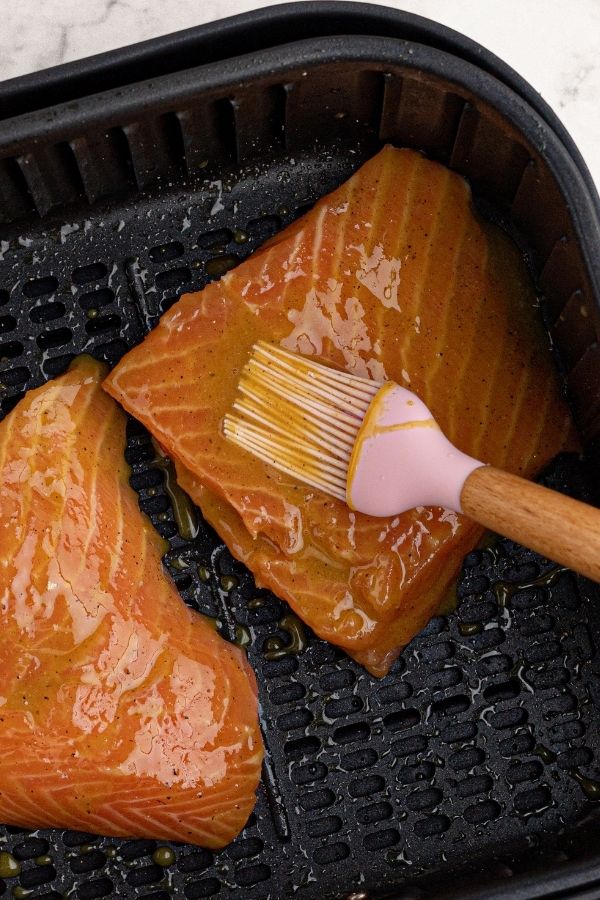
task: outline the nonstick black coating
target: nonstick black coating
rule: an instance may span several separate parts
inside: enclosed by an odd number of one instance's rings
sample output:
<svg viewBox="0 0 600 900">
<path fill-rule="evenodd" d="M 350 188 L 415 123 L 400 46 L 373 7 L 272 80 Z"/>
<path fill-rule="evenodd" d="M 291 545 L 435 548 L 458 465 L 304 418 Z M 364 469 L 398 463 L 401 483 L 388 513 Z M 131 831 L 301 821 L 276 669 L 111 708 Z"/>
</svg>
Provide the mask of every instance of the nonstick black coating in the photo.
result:
<svg viewBox="0 0 600 900">
<path fill-rule="evenodd" d="M 462 873 L 451 885 L 463 888 L 583 852 L 596 826 L 590 823 L 600 779 L 600 666 L 594 636 L 600 633 L 600 608 L 595 587 L 505 540 L 468 555 L 457 588 L 458 610 L 435 618 L 409 646 L 386 680 L 375 680 L 343 654 L 285 617 L 286 607 L 270 593 L 257 590 L 249 573 L 232 558 L 211 529 L 202 523 L 196 540 L 184 540 L 178 533 L 162 470 L 152 465 L 154 455 L 147 433 L 131 420 L 126 454 L 142 507 L 172 546 L 165 562 L 188 604 L 219 619 L 225 636 L 249 636 L 248 656 L 257 674 L 269 760 L 255 813 L 239 839 L 219 854 L 188 846 L 173 846 L 172 856 L 153 841 L 122 841 L 72 833 L 2 829 L 4 847 L 21 863 L 21 875 L 0 883 L 3 896 L 64 897 L 228 898 L 386 896 L 398 885 L 404 896 L 445 896 L 451 874 Z M 222 168 L 192 190 L 163 189 L 132 201 L 96 207 L 66 223 L 28 225 L 0 246 L 0 345 L 3 413 L 11 409 L 23 391 L 62 371 L 74 355 L 85 351 L 114 365 L 183 290 L 197 289 L 245 256 L 319 197 L 346 178 L 377 146 L 368 140 L 317 146 L 303 155 L 266 157 L 255 166 Z M 566 457 L 555 466 L 553 484 L 578 494 L 586 491 L 579 463 Z M 285 652 L 293 639 L 304 649 Z M 561 835 L 581 823 L 575 837 Z"/>
</svg>

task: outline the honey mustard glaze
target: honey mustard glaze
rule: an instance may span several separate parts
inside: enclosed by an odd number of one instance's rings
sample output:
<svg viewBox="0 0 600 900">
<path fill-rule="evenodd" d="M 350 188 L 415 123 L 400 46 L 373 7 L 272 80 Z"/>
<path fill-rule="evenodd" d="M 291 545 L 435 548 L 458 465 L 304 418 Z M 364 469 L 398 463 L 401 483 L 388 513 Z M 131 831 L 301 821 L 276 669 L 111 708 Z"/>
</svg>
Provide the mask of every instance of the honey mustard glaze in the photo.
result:
<svg viewBox="0 0 600 900">
<path fill-rule="evenodd" d="M 180 536 L 185 540 L 193 540 L 198 536 L 199 530 L 198 518 L 195 510 L 189 498 L 177 483 L 175 470 L 172 462 L 162 450 L 157 441 L 153 441 L 153 447 L 155 451 L 155 458 L 149 463 L 152 467 L 161 470 L 164 474 L 165 489 L 171 502 L 176 525 Z"/>
</svg>

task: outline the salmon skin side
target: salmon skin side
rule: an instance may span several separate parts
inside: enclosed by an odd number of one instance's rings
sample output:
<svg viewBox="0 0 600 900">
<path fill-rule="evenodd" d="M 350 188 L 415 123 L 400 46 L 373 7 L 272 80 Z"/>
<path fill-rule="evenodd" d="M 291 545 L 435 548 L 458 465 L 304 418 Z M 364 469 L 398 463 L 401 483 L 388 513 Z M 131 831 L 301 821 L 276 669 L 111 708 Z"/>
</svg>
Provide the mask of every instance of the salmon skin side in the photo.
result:
<svg viewBox="0 0 600 900">
<path fill-rule="evenodd" d="M 242 651 L 222 640 L 207 621 L 187 607 L 160 563 L 166 545 L 140 510 L 124 458 L 125 415 L 100 386 L 106 369 L 89 357 L 79 357 L 64 375 L 28 393 L 0 425 L 0 821 L 28 828 L 60 827 L 103 834 L 190 842 L 214 849 L 228 844 L 244 826 L 253 807 L 263 753 L 257 713 L 256 683 Z"/>
<path fill-rule="evenodd" d="M 346 505 L 300 483 L 252 457 L 222 437 L 222 418 L 231 407 L 241 371 L 256 340 L 263 339 L 358 375 L 407 385 L 423 399 L 449 438 L 465 453 L 529 477 L 573 441 L 571 419 L 562 397 L 530 279 L 518 250 L 506 236 L 474 213 L 469 187 L 461 177 L 417 153 L 386 146 L 339 188 L 236 268 L 198 293 L 184 295 L 161 319 L 156 329 L 122 359 L 104 383 L 106 390 L 147 427 L 176 462 L 182 482 L 234 554 L 248 565 L 259 582 L 282 596 L 319 636 L 339 645 L 376 675 L 384 675 L 400 650 L 434 615 L 465 554 L 481 538 L 481 528 L 447 509 L 422 507 L 385 520 L 350 512 Z"/>
</svg>

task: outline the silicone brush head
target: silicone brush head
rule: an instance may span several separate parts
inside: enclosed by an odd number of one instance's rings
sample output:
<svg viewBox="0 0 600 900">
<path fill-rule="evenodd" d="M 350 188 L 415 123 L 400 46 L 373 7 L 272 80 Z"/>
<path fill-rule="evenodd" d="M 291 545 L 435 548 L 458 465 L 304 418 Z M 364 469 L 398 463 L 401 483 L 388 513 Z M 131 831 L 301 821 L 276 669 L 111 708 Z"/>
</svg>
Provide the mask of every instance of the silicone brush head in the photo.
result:
<svg viewBox="0 0 600 900">
<path fill-rule="evenodd" d="M 420 505 L 442 505 L 460 512 L 460 492 L 467 476 L 480 463 L 461 453 L 445 438 L 427 407 L 415 394 L 391 382 L 382 383 L 333 369 L 263 341 L 256 344 L 240 378 L 238 399 L 234 402 L 233 411 L 224 418 L 225 437 L 277 469 L 346 503 L 355 510 L 377 516 L 392 515 Z"/>
<path fill-rule="evenodd" d="M 256 344 L 240 378 L 239 387 L 240 396 L 234 403 L 234 412 L 223 419 L 225 436 L 267 463 L 307 484 L 345 501 L 348 467 L 356 439 L 369 405 L 381 386 L 380 382 L 360 378 L 325 366 L 262 341 Z"/>
</svg>

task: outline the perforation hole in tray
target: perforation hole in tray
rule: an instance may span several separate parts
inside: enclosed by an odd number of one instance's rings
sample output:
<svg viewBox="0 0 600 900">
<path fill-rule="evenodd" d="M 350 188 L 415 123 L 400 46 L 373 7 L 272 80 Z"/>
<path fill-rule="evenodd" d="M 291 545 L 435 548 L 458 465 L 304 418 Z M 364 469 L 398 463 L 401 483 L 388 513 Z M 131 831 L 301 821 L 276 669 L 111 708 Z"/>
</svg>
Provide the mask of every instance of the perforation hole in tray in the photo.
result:
<svg viewBox="0 0 600 900">
<path fill-rule="evenodd" d="M 58 289 L 58 281 L 53 275 L 44 277 L 33 279 L 24 283 L 22 290 L 23 294 L 29 298 L 37 298 L 52 294 Z"/>
<path fill-rule="evenodd" d="M 50 330 L 44 332 L 37 337 L 37 343 L 41 350 L 46 350 L 51 349 L 69 344 L 73 336 L 73 332 L 67 326 Z"/>
<path fill-rule="evenodd" d="M 271 868 L 264 863 L 260 863 L 252 866 L 237 869 L 235 877 L 237 885 L 243 888 L 250 887 L 265 881 L 271 877 Z"/>
<path fill-rule="evenodd" d="M 396 757 L 405 757 L 414 756 L 427 750 L 429 742 L 427 736 L 420 734 L 412 734 L 407 737 L 392 741 L 391 747 L 393 752 Z"/>
<path fill-rule="evenodd" d="M 358 809 L 356 813 L 356 818 L 358 822 L 364 825 L 371 825 L 390 818 L 393 814 L 393 806 L 387 801 L 366 805 Z"/>
<path fill-rule="evenodd" d="M 150 885 L 160 881 L 164 875 L 164 870 L 158 865 L 153 864 L 138 867 L 129 871 L 126 878 L 128 884 L 136 888 Z"/>
<path fill-rule="evenodd" d="M 401 785 L 409 785 L 424 781 L 429 781 L 435 776 L 436 767 L 430 762 L 419 762 L 421 763 L 407 765 L 399 767 L 396 779 Z"/>
<path fill-rule="evenodd" d="M 23 889 L 30 890 L 53 881 L 56 877 L 56 869 L 51 865 L 38 865 L 34 868 L 30 868 L 22 872 L 20 876 L 20 884 Z"/>
<path fill-rule="evenodd" d="M 112 880 L 105 876 L 103 877 L 89 880 L 82 883 L 76 890 L 76 897 L 80 900 L 96 900 L 103 897 L 112 896 L 114 889 L 114 885 Z"/>
<path fill-rule="evenodd" d="M 451 822 L 447 815 L 431 815 L 426 818 L 418 820 L 414 825 L 415 834 L 420 838 L 433 838 L 442 834 L 450 828 Z"/>
<path fill-rule="evenodd" d="M 8 388 L 21 387 L 28 382 L 31 377 L 31 372 L 29 368 L 25 366 L 18 366 L 16 367 L 7 369 L 1 373 L 1 378 L 2 384 L 4 388 Z"/>
<path fill-rule="evenodd" d="M 304 765 L 297 765 L 291 770 L 291 774 L 293 782 L 298 785 L 313 784 L 326 778 L 328 774 L 328 768 L 321 762 L 317 762 Z"/>
<path fill-rule="evenodd" d="M 332 737 L 336 744 L 346 745 L 350 743 L 367 741 L 370 737 L 371 731 L 368 725 L 363 722 L 359 722 L 339 727 L 334 729 Z"/>
<path fill-rule="evenodd" d="M 178 241 L 171 241 L 171 242 L 152 247 L 148 252 L 148 256 L 153 263 L 162 263 L 169 262 L 184 255 L 184 247 L 182 243 Z"/>
<path fill-rule="evenodd" d="M 42 367 L 45 376 L 52 378 L 62 374 L 68 367 L 71 362 L 75 357 L 75 354 L 69 353 L 67 354 L 61 354 L 57 356 L 48 358 L 43 362 Z"/>
<path fill-rule="evenodd" d="M 72 280 L 77 285 L 83 285 L 99 281 L 106 277 L 108 273 L 108 269 L 104 262 L 99 261 L 75 268 L 72 273 Z"/>
<path fill-rule="evenodd" d="M 502 700 L 515 699 L 521 692 L 521 683 L 517 678 L 513 678 L 490 686 L 484 689 L 484 698 L 490 702 L 497 702 Z"/>
<path fill-rule="evenodd" d="M 40 838 L 30 837 L 25 840 L 16 844 L 12 850 L 12 855 L 18 860 L 27 860 L 46 855 L 51 847 L 49 843 L 46 839 Z"/>
<path fill-rule="evenodd" d="M 115 365 L 127 351 L 129 349 L 127 343 L 121 338 L 114 339 L 97 345 L 95 349 L 95 355 L 100 359 L 108 363 L 111 367 Z"/>
<path fill-rule="evenodd" d="M 111 331 L 115 331 L 119 329 L 122 321 L 120 316 L 116 314 L 108 314 L 95 317 L 86 323 L 85 328 L 86 332 L 90 335 L 96 335 Z"/>
<path fill-rule="evenodd" d="M 347 858 L 350 854 L 350 847 L 345 842 L 336 842 L 316 849 L 313 854 L 314 861 L 321 865 L 330 865 L 339 863 Z"/>
<path fill-rule="evenodd" d="M 379 757 L 377 751 L 370 747 L 360 749 L 342 754 L 340 758 L 340 763 L 343 769 L 349 772 L 365 769 L 375 765 L 378 761 Z"/>
<path fill-rule="evenodd" d="M 221 883 L 217 878 L 211 877 L 188 883 L 184 889 L 184 896 L 190 900 L 200 900 L 200 898 L 208 898 L 218 893 L 221 888 Z"/>
<path fill-rule="evenodd" d="M 387 729 L 393 732 L 402 731 L 406 729 L 410 729 L 419 724 L 421 717 L 419 711 L 415 709 L 409 708 L 390 713 L 384 717 L 383 721 Z"/>
<path fill-rule="evenodd" d="M 191 280 L 191 272 L 189 268 L 184 266 L 174 268 L 160 272 L 155 277 L 156 287 L 161 291 L 170 290 L 180 288 Z"/>
<path fill-rule="evenodd" d="M 66 307 L 64 303 L 59 301 L 48 303 L 44 303 L 34 307 L 30 310 L 29 315 L 32 322 L 38 324 L 42 324 L 63 317 L 66 312 Z"/>
<path fill-rule="evenodd" d="M 424 787 L 420 787 L 410 792 L 407 796 L 406 803 L 407 808 L 413 811 L 419 811 L 432 810 L 440 804 L 443 798 L 443 794 L 438 788 Z"/>
<path fill-rule="evenodd" d="M 233 241 L 234 237 L 233 233 L 229 228 L 225 228 L 212 231 L 206 232 L 199 236 L 197 242 L 198 247 L 203 250 L 211 250 L 224 249 Z"/>
<path fill-rule="evenodd" d="M 396 828 L 388 828 L 366 835 L 363 841 L 365 849 L 372 852 L 379 851 L 396 846 L 400 841 L 400 834 Z"/>
<path fill-rule="evenodd" d="M 259 855 L 262 851 L 264 847 L 263 841 L 256 837 L 243 839 L 229 848 L 228 854 L 231 859 L 238 860 L 249 858 Z"/>
<path fill-rule="evenodd" d="M 331 719 L 344 718 L 362 711 L 364 704 L 361 698 L 355 695 L 351 695 L 343 698 L 328 701 L 325 705 L 324 711 L 326 716 Z"/>
<path fill-rule="evenodd" d="M 107 858 L 106 854 L 102 851 L 97 849 L 91 849 L 87 852 L 77 856 L 70 861 L 71 870 L 76 874 L 86 874 L 101 868 L 106 864 Z"/>
<path fill-rule="evenodd" d="M 381 775 L 371 774 L 351 781 L 348 787 L 350 796 L 356 799 L 371 796 L 384 790 L 386 786 L 385 780 Z"/>
<path fill-rule="evenodd" d="M 252 237 L 262 241 L 274 235 L 281 228 L 282 222 L 281 218 L 276 215 L 265 215 L 251 220 L 247 223 L 246 230 Z"/>
<path fill-rule="evenodd" d="M 322 838 L 339 832 L 343 824 L 341 818 L 336 815 L 332 815 L 314 819 L 307 822 L 307 833 L 312 838 Z"/>
<path fill-rule="evenodd" d="M 11 315 L 4 315 L 0 317 L 0 335 L 8 333 L 16 329 L 17 325 L 17 321 L 15 317 Z"/>
<path fill-rule="evenodd" d="M 309 726 L 313 720 L 314 716 L 308 709 L 296 709 L 292 711 L 281 715 L 276 720 L 277 727 L 283 730 L 288 731 L 300 728 L 305 728 Z"/>
<path fill-rule="evenodd" d="M 6 362 L 12 359 L 19 357 L 23 352 L 23 344 L 19 341 L 8 341 L 10 342 L 0 343 L 0 363 Z"/>
<path fill-rule="evenodd" d="M 20 392 L 12 395 L 13 396 L 5 397 L 0 400 L 0 409 L 3 416 L 11 412 L 25 393 Z M 0 385 L 3 384 L 1 381 Z"/>
<path fill-rule="evenodd" d="M 85 293 L 80 296 L 78 301 L 83 310 L 87 311 L 94 310 L 98 311 L 103 307 L 114 302 L 115 298 L 114 292 L 110 288 L 102 287 Z"/>
<path fill-rule="evenodd" d="M 463 817 L 469 824 L 477 826 L 487 823 L 497 818 L 501 813 L 501 807 L 495 800 L 483 800 L 466 808 L 463 813 Z"/>
</svg>

